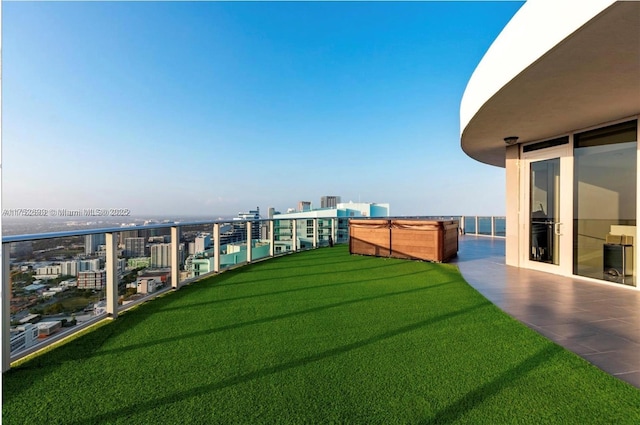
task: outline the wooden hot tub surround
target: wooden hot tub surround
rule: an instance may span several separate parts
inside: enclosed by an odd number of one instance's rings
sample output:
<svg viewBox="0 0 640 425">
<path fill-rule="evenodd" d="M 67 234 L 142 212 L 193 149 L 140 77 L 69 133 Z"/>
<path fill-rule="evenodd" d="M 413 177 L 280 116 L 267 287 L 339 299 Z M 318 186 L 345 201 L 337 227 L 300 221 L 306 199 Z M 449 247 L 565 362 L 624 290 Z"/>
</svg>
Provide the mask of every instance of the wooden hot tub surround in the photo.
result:
<svg viewBox="0 0 640 425">
<path fill-rule="evenodd" d="M 413 259 L 436 262 L 446 262 L 456 255 L 458 250 L 458 230 L 459 224 L 457 220 L 407 219 L 349 219 L 350 234 L 349 245 L 351 254 L 370 255 L 374 256 Z"/>
</svg>

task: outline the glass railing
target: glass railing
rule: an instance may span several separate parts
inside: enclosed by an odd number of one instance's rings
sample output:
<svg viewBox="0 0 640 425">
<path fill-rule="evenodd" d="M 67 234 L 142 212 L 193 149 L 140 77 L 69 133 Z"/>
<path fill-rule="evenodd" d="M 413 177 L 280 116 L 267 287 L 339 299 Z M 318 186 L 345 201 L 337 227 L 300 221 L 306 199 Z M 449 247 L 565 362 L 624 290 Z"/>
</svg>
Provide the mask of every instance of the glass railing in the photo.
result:
<svg viewBox="0 0 640 425">
<path fill-rule="evenodd" d="M 503 216 L 459 216 L 458 219 L 460 223 L 460 233 L 464 234 L 481 236 L 502 237 L 506 237 L 506 218 Z"/>
<path fill-rule="evenodd" d="M 4 284 L 2 302 L 3 371 L 9 368 L 10 363 L 60 339 L 108 317 L 115 319 L 120 312 L 169 290 L 175 289 L 206 276 L 245 264 L 295 252 L 349 242 L 349 218 L 335 218 L 238 220 L 168 223 L 137 226 L 80 230 L 3 237 L 2 271 Z M 491 236 L 505 236 L 504 217 L 478 217 L 452 216 L 431 218 L 459 220 L 461 233 Z"/>
<path fill-rule="evenodd" d="M 506 217 L 502 216 L 429 216 L 407 217 L 394 217 L 397 218 L 415 218 L 441 220 L 455 220 L 459 222 L 460 235 L 461 234 L 480 236 L 501 237 L 506 237 Z"/>
</svg>

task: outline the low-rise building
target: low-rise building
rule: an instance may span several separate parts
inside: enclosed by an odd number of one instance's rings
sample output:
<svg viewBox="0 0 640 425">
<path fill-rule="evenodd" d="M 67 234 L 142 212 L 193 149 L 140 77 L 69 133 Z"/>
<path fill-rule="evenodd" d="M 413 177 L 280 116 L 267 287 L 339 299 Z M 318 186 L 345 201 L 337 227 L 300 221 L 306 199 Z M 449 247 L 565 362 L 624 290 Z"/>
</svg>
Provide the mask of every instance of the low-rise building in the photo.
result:
<svg viewBox="0 0 640 425">
<path fill-rule="evenodd" d="M 99 290 L 103 289 L 106 285 L 106 270 L 102 270 L 94 271 L 84 271 L 78 272 L 77 283 L 78 289 L 90 289 Z"/>
</svg>

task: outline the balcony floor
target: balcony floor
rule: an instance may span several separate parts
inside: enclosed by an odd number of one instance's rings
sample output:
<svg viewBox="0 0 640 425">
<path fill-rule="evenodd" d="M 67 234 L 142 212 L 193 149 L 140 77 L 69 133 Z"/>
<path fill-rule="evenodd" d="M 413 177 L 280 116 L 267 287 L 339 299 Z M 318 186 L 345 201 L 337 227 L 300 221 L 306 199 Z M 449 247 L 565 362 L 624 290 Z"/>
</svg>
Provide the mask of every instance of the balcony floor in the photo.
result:
<svg viewBox="0 0 640 425">
<path fill-rule="evenodd" d="M 454 261 L 467 281 L 482 294 L 505 312 L 553 341 L 577 354 L 603 370 L 635 386 L 640 388 L 640 292 L 628 287 L 594 283 L 584 280 L 565 277 L 505 265 L 505 244 L 503 239 L 498 239 L 465 235 L 461 236 L 458 256 Z"/>
</svg>

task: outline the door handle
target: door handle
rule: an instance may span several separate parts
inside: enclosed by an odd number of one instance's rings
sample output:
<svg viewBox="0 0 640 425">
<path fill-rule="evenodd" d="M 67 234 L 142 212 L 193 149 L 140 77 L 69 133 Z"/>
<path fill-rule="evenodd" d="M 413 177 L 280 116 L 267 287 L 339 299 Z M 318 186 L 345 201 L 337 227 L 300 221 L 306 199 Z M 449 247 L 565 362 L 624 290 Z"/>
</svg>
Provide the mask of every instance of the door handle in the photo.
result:
<svg viewBox="0 0 640 425">
<path fill-rule="evenodd" d="M 563 223 L 558 222 L 554 224 L 554 231 L 555 235 L 556 235 L 560 236 L 561 234 L 560 229 L 560 225 Z"/>
</svg>

